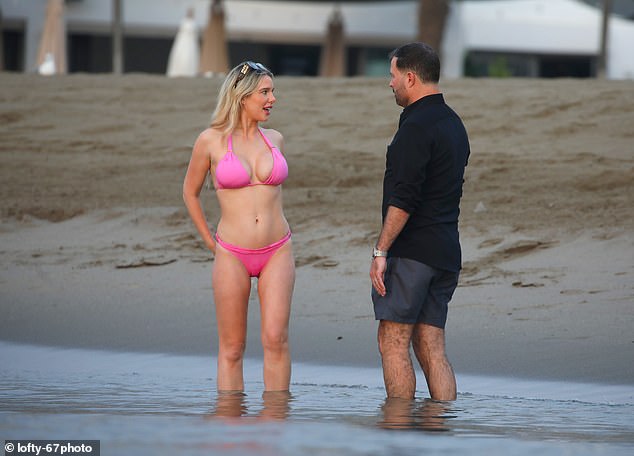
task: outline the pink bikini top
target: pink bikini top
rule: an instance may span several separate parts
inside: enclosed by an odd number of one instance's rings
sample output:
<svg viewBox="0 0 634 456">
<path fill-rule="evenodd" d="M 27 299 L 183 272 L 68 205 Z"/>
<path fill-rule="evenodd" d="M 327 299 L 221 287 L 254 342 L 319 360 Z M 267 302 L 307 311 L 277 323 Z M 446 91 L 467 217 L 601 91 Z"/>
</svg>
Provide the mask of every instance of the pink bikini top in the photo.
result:
<svg viewBox="0 0 634 456">
<path fill-rule="evenodd" d="M 232 138 L 230 134 L 228 141 L 227 151 L 216 167 L 215 173 L 217 189 L 234 189 L 257 185 L 271 185 L 276 186 L 282 184 L 288 176 L 288 166 L 286 160 L 277 147 L 275 147 L 259 128 L 258 130 L 271 151 L 273 159 L 273 167 L 270 175 L 264 182 L 252 182 L 248 173 L 238 158 L 232 151 Z"/>
</svg>

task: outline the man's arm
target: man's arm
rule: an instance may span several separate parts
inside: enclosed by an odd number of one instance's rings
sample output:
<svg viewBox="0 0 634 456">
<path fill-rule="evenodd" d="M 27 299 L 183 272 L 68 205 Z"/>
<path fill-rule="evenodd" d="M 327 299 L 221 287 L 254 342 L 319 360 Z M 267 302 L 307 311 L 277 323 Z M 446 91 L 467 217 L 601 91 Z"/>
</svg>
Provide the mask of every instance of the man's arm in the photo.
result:
<svg viewBox="0 0 634 456">
<path fill-rule="evenodd" d="M 409 218 L 410 214 L 406 211 L 398 207 L 389 205 L 388 208 L 381 232 L 378 239 L 376 247 L 378 250 L 388 251 L 391 246 L 402 230 Z"/>
<path fill-rule="evenodd" d="M 388 251 L 394 241 L 399 235 L 409 218 L 410 214 L 404 210 L 394 206 L 389 206 L 387 212 L 376 247 L 379 250 Z M 375 257 L 372 262 L 370 272 L 370 276 L 373 286 L 381 296 L 385 296 L 386 292 L 384 281 L 384 275 L 386 268 L 386 257 Z"/>
</svg>

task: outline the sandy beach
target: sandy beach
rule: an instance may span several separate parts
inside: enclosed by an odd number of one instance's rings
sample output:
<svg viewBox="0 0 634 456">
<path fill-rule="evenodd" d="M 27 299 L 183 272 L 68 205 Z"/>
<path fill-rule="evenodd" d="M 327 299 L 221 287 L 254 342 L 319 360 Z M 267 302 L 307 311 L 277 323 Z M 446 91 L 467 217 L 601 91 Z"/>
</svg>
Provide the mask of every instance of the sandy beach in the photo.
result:
<svg viewBox="0 0 634 456">
<path fill-rule="evenodd" d="M 181 187 L 194 140 L 209 121 L 221 79 L 170 79 L 150 75 L 45 77 L 0 73 L 0 163 L 2 202 L 0 229 L 0 340 L 67 347 L 212 355 L 217 351 L 211 285 L 212 258 L 199 241 L 182 202 Z M 451 304 L 447 330 L 448 351 L 456 373 L 634 385 L 634 81 L 485 79 L 448 81 L 441 85 L 448 103 L 462 116 L 470 136 L 472 153 L 466 173 L 460 225 L 464 264 L 460 285 Z M 292 229 L 297 271 L 291 327 L 293 359 L 307 363 L 379 366 L 368 276 L 371 249 L 380 228 L 380 194 L 386 147 L 396 128 L 399 113 L 386 79 L 279 78 L 275 79 L 277 100 L 269 126 L 284 133 L 290 176 L 284 185 L 285 212 Z M 247 356 L 259 357 L 257 300 L 254 293 Z M 203 198 L 212 226 L 219 216 L 212 189 L 205 191 Z"/>
</svg>

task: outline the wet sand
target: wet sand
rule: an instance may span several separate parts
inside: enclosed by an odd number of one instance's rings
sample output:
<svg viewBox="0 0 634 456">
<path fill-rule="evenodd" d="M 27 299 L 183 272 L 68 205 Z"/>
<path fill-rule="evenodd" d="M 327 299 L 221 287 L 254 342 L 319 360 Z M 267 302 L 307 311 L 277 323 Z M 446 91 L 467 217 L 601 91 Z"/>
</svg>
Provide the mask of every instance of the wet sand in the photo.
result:
<svg viewBox="0 0 634 456">
<path fill-rule="evenodd" d="M 209 121 L 220 79 L 170 79 L 148 75 L 43 77 L 2 73 L 0 77 L 0 171 L 2 178 L 0 340 L 28 343 L 132 351 L 215 354 L 216 344 L 210 278 L 212 259 L 197 238 L 181 200 L 181 185 L 194 139 Z M 471 138 L 472 155 L 466 174 L 460 227 L 464 250 L 464 270 L 451 306 L 447 331 L 449 353 L 456 373 L 628 384 L 634 383 L 633 351 L 634 295 L 634 83 L 608 80 L 452 80 L 441 84 L 448 102 L 463 117 Z M 395 130 L 399 112 L 385 79 L 280 78 L 276 79 L 277 102 L 269 125 L 284 133 L 291 176 L 284 185 L 285 211 L 291 225 L 298 269 L 291 328 L 293 359 L 309 363 L 379 366 L 367 273 L 371 248 L 380 229 L 380 198 L 385 149 Z M 259 357 L 257 304 L 250 311 L 249 356 Z M 217 221 L 215 197 L 210 189 L 203 196 L 211 224 Z"/>
</svg>

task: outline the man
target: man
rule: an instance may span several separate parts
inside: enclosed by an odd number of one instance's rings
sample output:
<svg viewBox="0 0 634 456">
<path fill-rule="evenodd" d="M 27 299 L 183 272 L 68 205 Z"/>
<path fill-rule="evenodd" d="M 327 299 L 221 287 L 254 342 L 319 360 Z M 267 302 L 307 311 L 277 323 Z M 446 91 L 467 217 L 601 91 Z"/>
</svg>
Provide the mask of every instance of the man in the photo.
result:
<svg viewBox="0 0 634 456">
<path fill-rule="evenodd" d="M 457 285 L 461 262 L 461 253 L 458 231 L 459 202 L 462 194 L 463 177 L 470 151 L 467 134 L 460 118 L 445 102 L 439 89 L 440 63 L 437 53 L 428 45 L 418 42 L 399 47 L 390 54 L 390 82 L 397 104 L 403 107 L 397 132 L 387 150 L 382 203 L 383 225 L 374 251 L 370 271 L 375 318 L 379 320 L 378 339 L 387 396 L 414 399 L 416 379 L 409 351 L 410 344 L 425 375 L 431 399 L 443 401 L 456 400 L 456 384 L 453 370 L 446 356 L 444 330 L 449 302 Z"/>
</svg>

